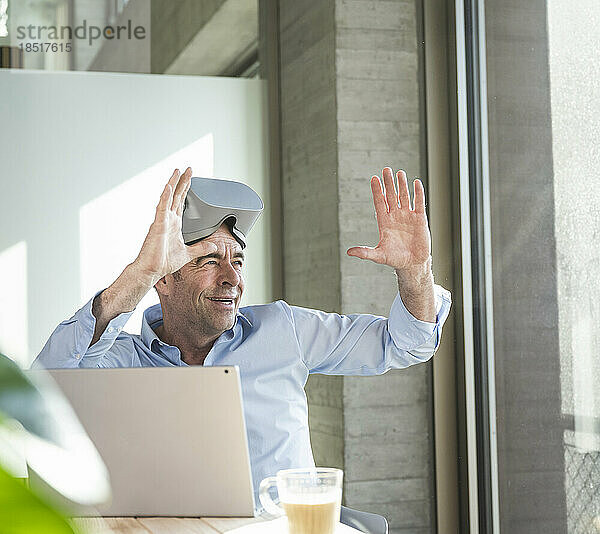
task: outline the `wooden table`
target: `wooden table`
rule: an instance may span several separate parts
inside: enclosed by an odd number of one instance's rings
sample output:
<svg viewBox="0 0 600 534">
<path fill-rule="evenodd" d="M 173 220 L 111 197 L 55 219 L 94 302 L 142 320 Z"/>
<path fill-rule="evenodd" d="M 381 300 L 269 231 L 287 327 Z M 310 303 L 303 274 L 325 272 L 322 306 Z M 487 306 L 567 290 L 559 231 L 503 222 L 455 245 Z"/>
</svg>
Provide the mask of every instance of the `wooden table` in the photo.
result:
<svg viewBox="0 0 600 534">
<path fill-rule="evenodd" d="M 161 517 L 143 517 L 135 518 L 130 517 L 126 518 L 74 518 L 75 525 L 82 527 L 84 533 L 95 534 L 210 534 L 221 534 L 242 526 L 263 521 L 259 518 L 183 518 Z"/>
</svg>

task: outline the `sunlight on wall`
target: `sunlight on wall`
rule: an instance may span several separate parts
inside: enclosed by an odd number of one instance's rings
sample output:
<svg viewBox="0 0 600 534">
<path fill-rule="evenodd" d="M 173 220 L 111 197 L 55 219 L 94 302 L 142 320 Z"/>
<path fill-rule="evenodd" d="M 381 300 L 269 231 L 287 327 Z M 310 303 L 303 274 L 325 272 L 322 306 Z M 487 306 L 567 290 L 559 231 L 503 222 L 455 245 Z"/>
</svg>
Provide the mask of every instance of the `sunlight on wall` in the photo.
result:
<svg viewBox="0 0 600 534">
<path fill-rule="evenodd" d="M 186 169 L 181 167 L 182 162 L 192 167 L 193 176 L 213 177 L 214 168 L 214 142 L 212 134 L 208 134 L 178 151 L 85 205 L 80 210 L 80 286 L 82 303 L 89 300 L 94 294 L 110 285 L 119 275 L 127 264 L 131 263 L 137 255 L 154 217 L 157 202 L 166 183 L 176 167 L 182 172 Z M 143 311 L 149 306 L 158 303 L 157 293 L 153 289 L 141 301 L 124 329 L 131 333 L 139 333 Z"/>
<path fill-rule="evenodd" d="M 30 360 L 28 350 L 27 303 L 27 244 L 24 240 L 0 252 L 0 271 L 5 282 L 0 293 L 0 351 L 11 358 L 22 366 L 28 365 Z"/>
</svg>

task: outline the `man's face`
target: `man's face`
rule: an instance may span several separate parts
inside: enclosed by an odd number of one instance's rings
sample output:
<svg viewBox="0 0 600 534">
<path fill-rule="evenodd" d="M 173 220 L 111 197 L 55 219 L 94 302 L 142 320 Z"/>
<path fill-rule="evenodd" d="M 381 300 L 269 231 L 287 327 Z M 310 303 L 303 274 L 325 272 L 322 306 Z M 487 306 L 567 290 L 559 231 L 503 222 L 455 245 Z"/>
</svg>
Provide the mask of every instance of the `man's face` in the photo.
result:
<svg viewBox="0 0 600 534">
<path fill-rule="evenodd" d="M 180 276 L 174 273 L 170 285 L 168 304 L 171 312 L 187 321 L 193 321 L 202 333 L 210 335 L 219 335 L 233 326 L 244 287 L 242 272 L 244 257 L 241 247 L 224 223 L 215 233 L 205 239 L 217 245 L 217 251 L 210 255 L 197 258 L 183 266 L 179 271 Z"/>
</svg>

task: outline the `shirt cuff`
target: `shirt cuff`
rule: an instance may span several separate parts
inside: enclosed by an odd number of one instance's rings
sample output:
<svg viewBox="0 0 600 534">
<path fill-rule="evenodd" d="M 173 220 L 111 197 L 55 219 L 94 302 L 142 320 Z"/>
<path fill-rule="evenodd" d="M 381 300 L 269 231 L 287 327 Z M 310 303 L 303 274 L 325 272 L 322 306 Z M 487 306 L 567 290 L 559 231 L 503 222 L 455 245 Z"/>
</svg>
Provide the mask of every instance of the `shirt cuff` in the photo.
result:
<svg viewBox="0 0 600 534">
<path fill-rule="evenodd" d="M 396 295 L 390 311 L 388 326 L 391 335 L 397 347 L 410 351 L 425 345 L 430 346 L 430 350 L 435 350 L 439 344 L 441 328 L 449 313 L 451 302 L 451 297 L 450 292 L 438 285 L 434 285 L 436 310 L 436 322 L 428 322 L 420 320 L 413 316 L 406 308 L 399 294 Z"/>
</svg>

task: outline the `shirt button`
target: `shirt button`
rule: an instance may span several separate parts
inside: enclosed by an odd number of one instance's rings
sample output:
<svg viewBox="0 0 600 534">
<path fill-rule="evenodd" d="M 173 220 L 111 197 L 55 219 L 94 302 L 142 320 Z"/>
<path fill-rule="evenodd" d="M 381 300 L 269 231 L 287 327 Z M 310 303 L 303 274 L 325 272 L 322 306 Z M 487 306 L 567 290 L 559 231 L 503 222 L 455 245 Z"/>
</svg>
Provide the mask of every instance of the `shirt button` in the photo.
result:
<svg viewBox="0 0 600 534">
<path fill-rule="evenodd" d="M 76 359 L 80 359 L 81 358 L 81 354 L 77 353 L 78 354 L 75 354 Z"/>
<path fill-rule="evenodd" d="M 114 328 L 113 327 L 109 327 L 107 330 L 108 333 L 112 333 L 114 330 Z"/>
</svg>

